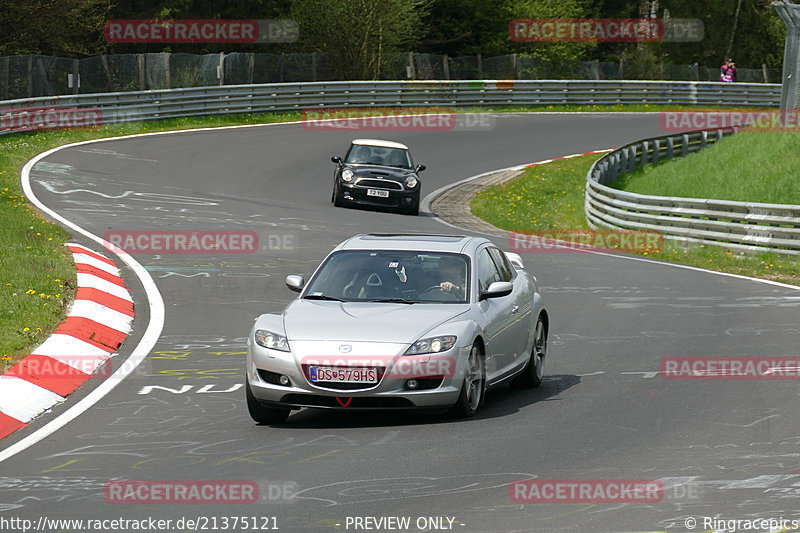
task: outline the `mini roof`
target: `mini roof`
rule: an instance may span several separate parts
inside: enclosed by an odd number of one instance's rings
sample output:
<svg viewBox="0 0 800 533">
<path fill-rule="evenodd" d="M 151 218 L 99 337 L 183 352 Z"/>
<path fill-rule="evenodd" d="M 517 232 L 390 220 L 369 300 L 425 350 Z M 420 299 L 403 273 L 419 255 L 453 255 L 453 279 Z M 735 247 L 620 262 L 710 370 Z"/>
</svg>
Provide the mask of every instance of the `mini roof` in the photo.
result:
<svg viewBox="0 0 800 533">
<path fill-rule="evenodd" d="M 395 148 L 408 150 L 408 147 L 405 145 L 397 142 L 380 140 L 374 139 L 354 139 L 351 144 L 360 145 L 378 146 L 380 147 Z"/>
</svg>

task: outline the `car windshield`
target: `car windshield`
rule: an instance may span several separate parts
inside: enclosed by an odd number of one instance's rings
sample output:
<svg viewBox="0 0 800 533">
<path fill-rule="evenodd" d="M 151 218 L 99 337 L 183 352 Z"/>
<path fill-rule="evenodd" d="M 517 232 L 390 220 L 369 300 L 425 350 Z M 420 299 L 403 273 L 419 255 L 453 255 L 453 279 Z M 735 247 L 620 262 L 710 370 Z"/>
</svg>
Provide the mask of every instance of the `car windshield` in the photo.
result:
<svg viewBox="0 0 800 533">
<path fill-rule="evenodd" d="M 469 293 L 469 262 L 465 255 L 449 253 L 385 250 L 355 250 L 337 252 L 327 259 L 310 281 L 303 298 L 326 300 L 417 303 L 467 303 Z"/>
<path fill-rule="evenodd" d="M 351 145 L 350 149 L 345 159 L 345 163 L 352 164 L 369 164 L 389 166 L 406 169 L 412 169 L 412 161 L 408 150 L 404 149 L 364 145 Z"/>
</svg>

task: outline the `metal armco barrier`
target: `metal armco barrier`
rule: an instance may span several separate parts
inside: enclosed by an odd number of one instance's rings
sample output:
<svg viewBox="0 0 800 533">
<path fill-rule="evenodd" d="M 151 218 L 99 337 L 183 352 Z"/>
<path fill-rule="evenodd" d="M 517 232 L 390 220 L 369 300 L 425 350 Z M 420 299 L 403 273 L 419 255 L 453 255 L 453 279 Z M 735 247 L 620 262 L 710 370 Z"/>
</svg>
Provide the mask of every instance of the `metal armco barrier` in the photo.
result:
<svg viewBox="0 0 800 533">
<path fill-rule="evenodd" d="M 0 101 L 0 132 L 10 130 L 2 124 L 19 124 L 20 113 L 38 109 L 80 108 L 87 107 L 100 109 L 102 123 L 115 123 L 203 115 L 295 111 L 318 106 L 357 107 L 380 106 L 459 106 L 636 104 L 667 105 L 689 104 L 715 106 L 774 107 L 780 104 L 781 86 L 777 84 L 667 81 L 602 81 L 568 80 L 562 81 L 479 80 L 475 81 L 391 81 L 287 83 L 254 85 L 240 85 L 45 97 Z"/>
<path fill-rule="evenodd" d="M 621 174 L 633 171 L 643 165 L 685 156 L 709 146 L 735 130 L 700 131 L 641 140 L 604 155 L 593 164 L 587 175 L 585 199 L 585 214 L 590 227 L 659 231 L 666 238 L 705 243 L 749 251 L 773 251 L 792 254 L 800 254 L 800 205 L 788 205 L 642 195 L 619 190 L 608 186 Z"/>
</svg>

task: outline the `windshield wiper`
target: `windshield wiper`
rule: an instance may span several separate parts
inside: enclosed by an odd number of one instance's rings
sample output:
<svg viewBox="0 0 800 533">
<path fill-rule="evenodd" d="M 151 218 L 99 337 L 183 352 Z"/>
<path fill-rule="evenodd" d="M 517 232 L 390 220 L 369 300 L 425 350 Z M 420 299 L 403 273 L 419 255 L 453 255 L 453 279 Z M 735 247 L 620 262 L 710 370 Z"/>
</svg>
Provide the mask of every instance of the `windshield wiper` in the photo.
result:
<svg viewBox="0 0 800 533">
<path fill-rule="evenodd" d="M 409 304 L 420 303 L 420 300 L 409 300 L 402 298 L 383 298 L 385 299 L 380 299 L 368 300 L 374 302 L 379 302 L 400 303 L 404 303 Z"/>
<path fill-rule="evenodd" d="M 311 294 L 313 295 L 308 295 L 304 297 L 305 299 L 322 300 L 327 300 L 334 301 L 345 302 L 345 300 L 339 298 L 326 295 L 318 294 Z"/>
</svg>

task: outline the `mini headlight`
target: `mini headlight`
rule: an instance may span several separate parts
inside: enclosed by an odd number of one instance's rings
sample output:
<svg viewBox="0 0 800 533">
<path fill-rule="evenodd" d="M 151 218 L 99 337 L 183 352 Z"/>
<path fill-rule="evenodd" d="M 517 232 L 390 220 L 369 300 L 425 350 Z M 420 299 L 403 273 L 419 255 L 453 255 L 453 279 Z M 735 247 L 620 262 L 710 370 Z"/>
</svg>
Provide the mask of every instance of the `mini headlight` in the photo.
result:
<svg viewBox="0 0 800 533">
<path fill-rule="evenodd" d="M 405 183 L 407 187 L 412 188 L 416 187 L 418 180 L 415 176 L 409 176 L 405 179 Z"/>
<path fill-rule="evenodd" d="M 266 330 L 259 330 L 261 329 L 255 331 L 254 337 L 257 344 L 263 347 L 286 352 L 290 351 L 288 340 L 285 336 Z"/>
<path fill-rule="evenodd" d="M 433 337 L 421 339 L 414 343 L 405 353 L 405 355 L 417 355 L 431 353 L 438 353 L 446 351 L 452 348 L 455 344 L 457 340 L 457 336 L 436 336 L 438 337 Z"/>
<path fill-rule="evenodd" d="M 349 182 L 353 179 L 354 173 L 351 169 L 346 169 L 342 171 L 341 176 L 344 182 Z"/>
</svg>

